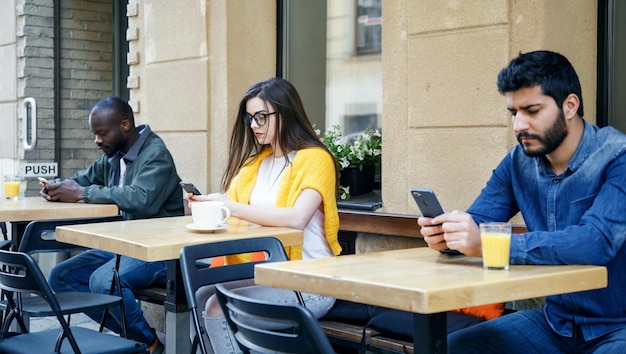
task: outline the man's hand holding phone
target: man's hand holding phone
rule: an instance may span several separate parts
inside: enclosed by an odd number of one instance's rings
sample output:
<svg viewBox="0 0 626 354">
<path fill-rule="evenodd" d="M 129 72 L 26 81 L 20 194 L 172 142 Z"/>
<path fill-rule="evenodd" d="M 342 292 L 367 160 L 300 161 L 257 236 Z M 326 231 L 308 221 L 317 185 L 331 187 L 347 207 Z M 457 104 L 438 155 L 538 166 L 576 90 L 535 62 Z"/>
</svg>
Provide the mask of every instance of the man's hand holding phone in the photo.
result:
<svg viewBox="0 0 626 354">
<path fill-rule="evenodd" d="M 40 177 L 39 180 L 43 187 L 40 192 L 40 195 L 45 199 L 49 201 L 62 202 L 75 202 L 83 200 L 84 188 L 78 184 L 75 180 L 69 179 L 63 180 L 56 178 L 53 180 L 47 180 L 44 178 Z"/>
<path fill-rule="evenodd" d="M 421 227 L 420 233 L 421 232 L 430 248 L 438 250 L 442 253 L 449 255 L 458 255 L 463 254 L 458 251 L 449 249 L 447 242 L 444 237 L 444 232 L 442 222 L 435 222 L 432 220 L 445 213 L 433 191 L 428 189 L 412 189 L 411 193 L 423 216 L 418 219 L 418 223 Z"/>
<path fill-rule="evenodd" d="M 441 215 L 433 219 L 429 218 L 418 218 L 418 224 L 422 227 L 420 231 L 425 236 L 425 240 L 431 248 L 439 250 L 443 253 L 449 254 L 450 251 L 443 251 L 442 247 L 454 249 L 456 251 L 469 256 L 482 256 L 480 237 L 480 232 L 478 226 L 470 214 L 460 211 L 454 211 Z"/>
<path fill-rule="evenodd" d="M 448 249 L 448 247 L 444 238 L 444 234 L 442 224 L 438 224 L 434 223 L 434 218 L 430 217 L 423 217 L 418 218 L 418 224 L 420 227 L 420 232 L 424 237 L 425 242 L 427 243 L 430 248 L 441 251 Z"/>
<path fill-rule="evenodd" d="M 40 177 L 38 177 L 38 179 L 42 187 L 45 188 L 48 186 L 49 182 L 46 178 Z"/>
</svg>

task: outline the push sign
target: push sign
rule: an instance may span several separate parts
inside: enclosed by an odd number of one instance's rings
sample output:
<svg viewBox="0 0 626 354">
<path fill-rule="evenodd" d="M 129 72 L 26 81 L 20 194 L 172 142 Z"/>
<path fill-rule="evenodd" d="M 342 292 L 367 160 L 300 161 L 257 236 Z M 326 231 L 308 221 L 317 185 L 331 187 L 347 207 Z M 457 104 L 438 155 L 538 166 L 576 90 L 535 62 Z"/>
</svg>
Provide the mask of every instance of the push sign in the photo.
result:
<svg viewBox="0 0 626 354">
<path fill-rule="evenodd" d="M 23 177 L 56 177 L 58 174 L 58 164 L 55 162 L 48 162 L 46 163 L 28 163 L 24 164 L 23 171 Z"/>
</svg>

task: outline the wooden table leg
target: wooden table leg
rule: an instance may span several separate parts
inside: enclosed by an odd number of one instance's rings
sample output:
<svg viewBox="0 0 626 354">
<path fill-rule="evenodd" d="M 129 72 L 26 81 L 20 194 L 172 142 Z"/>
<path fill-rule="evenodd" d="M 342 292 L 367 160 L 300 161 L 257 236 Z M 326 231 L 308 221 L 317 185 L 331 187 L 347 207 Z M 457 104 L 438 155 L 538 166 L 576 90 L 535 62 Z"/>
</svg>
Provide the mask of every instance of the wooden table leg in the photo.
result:
<svg viewBox="0 0 626 354">
<path fill-rule="evenodd" d="M 432 353 L 443 354 L 447 353 L 447 316 L 445 312 L 440 313 L 424 314 L 414 313 L 414 354 L 430 354 Z"/>
</svg>

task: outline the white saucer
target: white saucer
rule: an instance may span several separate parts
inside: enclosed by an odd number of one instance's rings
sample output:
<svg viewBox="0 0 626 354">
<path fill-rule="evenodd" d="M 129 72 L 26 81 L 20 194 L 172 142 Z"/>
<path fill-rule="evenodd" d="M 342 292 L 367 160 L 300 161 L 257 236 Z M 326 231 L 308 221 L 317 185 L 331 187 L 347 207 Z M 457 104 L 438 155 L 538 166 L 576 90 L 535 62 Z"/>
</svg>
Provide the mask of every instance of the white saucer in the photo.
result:
<svg viewBox="0 0 626 354">
<path fill-rule="evenodd" d="M 226 224 L 220 224 L 216 227 L 207 227 L 199 226 L 193 223 L 190 223 L 185 226 L 186 228 L 194 231 L 205 232 L 213 232 L 219 230 L 223 230 L 227 228 L 229 226 Z"/>
</svg>

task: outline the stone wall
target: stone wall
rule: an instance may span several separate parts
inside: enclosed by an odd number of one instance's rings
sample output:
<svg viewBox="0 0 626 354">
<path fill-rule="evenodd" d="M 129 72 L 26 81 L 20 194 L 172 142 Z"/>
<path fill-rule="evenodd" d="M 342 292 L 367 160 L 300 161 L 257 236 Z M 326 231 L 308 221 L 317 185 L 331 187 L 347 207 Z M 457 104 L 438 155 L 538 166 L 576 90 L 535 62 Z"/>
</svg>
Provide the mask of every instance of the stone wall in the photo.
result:
<svg viewBox="0 0 626 354">
<path fill-rule="evenodd" d="M 16 3 L 16 103 L 27 97 L 35 98 L 37 105 L 37 145 L 33 151 L 24 151 L 21 143 L 25 133 L 22 129 L 23 112 L 20 106 L 13 106 L 16 110 L 17 120 L 11 125 L 17 133 L 16 139 L 13 143 L 17 148 L 17 157 L 27 162 L 51 162 L 56 160 L 59 164 L 59 177 L 67 177 L 91 164 L 101 153 L 94 144 L 92 135 L 89 130 L 87 118 L 91 107 L 101 98 L 112 94 L 113 87 L 112 36 L 113 31 L 112 14 L 112 0 L 60 0 L 59 90 L 60 116 L 55 119 L 55 107 L 54 74 L 55 70 L 54 47 L 54 12 L 52 1 L 21 0 Z M 40 187 L 34 178 L 26 182 L 28 186 L 25 195 L 37 195 Z M 59 139 L 57 147 L 55 141 L 56 134 Z M 2 147 L 6 151 L 12 147 Z M 59 155 L 54 152 L 57 148 Z"/>
<path fill-rule="evenodd" d="M 585 97 L 585 113 L 591 122 L 595 121 L 597 1 L 535 0 L 522 1 L 500 0 L 454 1 L 443 2 L 436 0 L 383 1 L 383 117 L 382 194 L 384 212 L 416 214 L 420 213 L 408 192 L 411 188 L 424 187 L 434 189 L 445 210 L 465 210 L 482 189 L 494 169 L 510 147 L 516 144 L 504 98 L 498 94 L 495 83 L 498 72 L 521 52 L 543 49 L 561 52 L 571 60 L 579 75 Z"/>
<path fill-rule="evenodd" d="M 276 2 L 272 0 L 225 0 L 188 2 L 184 7 L 175 1 L 163 1 L 157 2 L 130 0 L 128 6 L 129 26 L 128 30 L 130 73 L 129 82 L 131 103 L 139 120 L 150 125 L 164 140 L 172 153 L 181 179 L 193 182 L 204 193 L 218 191 L 222 174 L 226 165 L 229 138 L 239 101 L 252 83 L 275 75 L 276 51 Z"/>
<path fill-rule="evenodd" d="M 54 74 L 53 51 L 54 39 L 52 2 L 40 2 L 23 0 L 17 2 L 16 7 L 17 23 L 16 27 L 17 45 L 17 97 L 20 103 L 27 97 L 32 97 L 36 100 L 38 121 L 37 132 L 37 145 L 36 150 L 25 152 L 22 143 L 27 133 L 22 128 L 22 120 L 25 119 L 21 104 L 18 108 L 16 125 L 17 136 L 17 156 L 32 162 L 54 160 L 54 137 L 52 133 L 54 126 L 54 103 L 53 82 Z M 35 186 L 37 181 L 29 181 L 29 186 Z M 26 196 L 32 193 L 26 191 Z"/>
<path fill-rule="evenodd" d="M 87 167 L 102 154 L 95 145 L 88 124 L 88 116 L 91 109 L 99 99 L 113 94 L 113 58 L 112 37 L 113 29 L 112 0 L 86 0 L 82 1 L 62 0 L 60 12 L 61 37 L 60 41 L 61 49 L 61 125 L 60 129 L 61 149 L 60 177 L 68 177 L 73 175 L 75 171 Z"/>
</svg>

